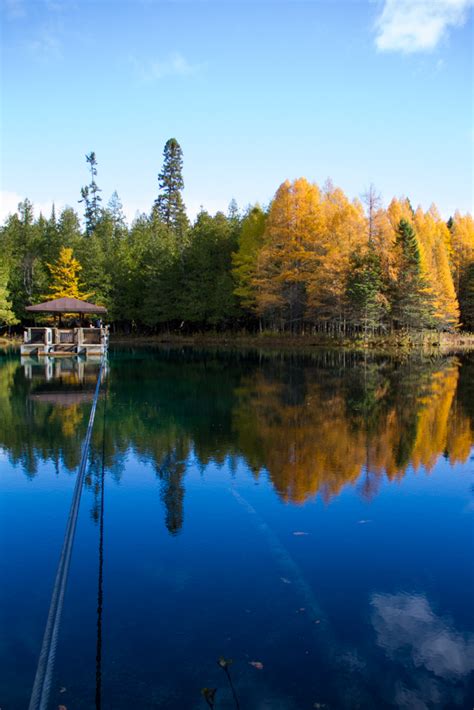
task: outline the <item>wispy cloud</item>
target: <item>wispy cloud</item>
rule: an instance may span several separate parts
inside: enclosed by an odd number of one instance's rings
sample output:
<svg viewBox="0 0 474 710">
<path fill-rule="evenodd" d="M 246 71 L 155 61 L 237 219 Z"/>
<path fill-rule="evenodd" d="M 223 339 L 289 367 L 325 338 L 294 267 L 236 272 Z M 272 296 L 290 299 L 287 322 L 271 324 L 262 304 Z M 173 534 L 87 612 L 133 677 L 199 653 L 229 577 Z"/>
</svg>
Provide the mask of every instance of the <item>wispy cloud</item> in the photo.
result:
<svg viewBox="0 0 474 710">
<path fill-rule="evenodd" d="M 157 61 L 145 62 L 138 59 L 134 56 L 129 56 L 130 63 L 138 78 L 142 82 L 149 82 L 173 76 L 182 77 L 192 76 L 198 73 L 204 66 L 203 64 L 191 63 L 179 52 L 174 52 L 162 61 Z"/>
<path fill-rule="evenodd" d="M 466 21 L 469 9 L 474 4 L 474 0 L 385 0 L 381 13 L 376 21 L 376 46 L 381 51 L 399 51 L 405 53 L 433 50 L 445 36 L 450 28 L 463 25 Z"/>
</svg>

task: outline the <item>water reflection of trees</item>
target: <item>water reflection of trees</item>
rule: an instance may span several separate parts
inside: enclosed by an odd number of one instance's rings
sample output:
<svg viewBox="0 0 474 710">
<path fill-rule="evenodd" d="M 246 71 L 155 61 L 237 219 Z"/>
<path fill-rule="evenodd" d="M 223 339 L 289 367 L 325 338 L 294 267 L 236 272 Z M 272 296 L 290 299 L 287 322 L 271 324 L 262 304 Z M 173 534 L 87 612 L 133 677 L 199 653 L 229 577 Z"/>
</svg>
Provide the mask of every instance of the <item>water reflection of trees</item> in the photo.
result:
<svg viewBox="0 0 474 710">
<path fill-rule="evenodd" d="M 402 478 L 409 465 L 430 471 L 441 454 L 453 464 L 467 460 L 473 440 L 474 403 L 473 380 L 474 361 L 471 357 L 425 359 L 417 356 L 401 361 L 327 352 L 310 357 L 206 354 L 174 352 L 151 355 L 139 352 L 119 355 L 113 362 L 109 383 L 109 399 L 104 449 L 107 469 L 119 478 L 127 454 L 131 449 L 140 460 L 152 463 L 160 484 L 169 532 L 177 533 L 183 522 L 184 477 L 191 453 L 203 469 L 211 460 L 220 463 L 244 459 L 256 477 L 265 472 L 283 500 L 299 504 L 318 493 L 326 499 L 338 494 L 344 485 L 358 483 L 361 494 L 373 497 L 384 474 L 390 479 Z M 90 407 L 82 403 L 59 407 L 51 400 L 39 401 L 31 396 L 32 383 L 25 378 L 15 357 L 0 360 L 0 444 L 29 475 L 35 475 L 40 461 L 51 460 L 72 470 L 77 466 Z M 88 483 L 96 489 L 103 441 L 101 427 L 96 427 Z"/>
</svg>

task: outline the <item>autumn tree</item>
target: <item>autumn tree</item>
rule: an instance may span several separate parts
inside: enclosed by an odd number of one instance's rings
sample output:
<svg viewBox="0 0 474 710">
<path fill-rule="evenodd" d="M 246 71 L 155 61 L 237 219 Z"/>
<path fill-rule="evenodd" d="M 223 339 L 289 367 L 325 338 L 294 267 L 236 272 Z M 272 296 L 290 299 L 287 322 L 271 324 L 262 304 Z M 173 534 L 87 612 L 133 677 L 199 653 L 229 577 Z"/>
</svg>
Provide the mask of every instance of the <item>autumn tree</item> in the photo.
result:
<svg viewBox="0 0 474 710">
<path fill-rule="evenodd" d="M 329 326 L 330 330 L 337 332 L 344 331 L 347 313 L 347 278 L 352 254 L 365 246 L 367 242 L 366 229 L 366 221 L 361 203 L 357 201 L 350 201 L 341 189 L 336 187 L 328 180 L 322 191 L 318 218 L 315 230 L 312 235 L 311 245 L 307 252 L 307 285 L 308 299 L 307 314 L 313 323 Z"/>
<path fill-rule="evenodd" d="M 47 264 L 51 276 L 50 293 L 43 297 L 50 300 L 65 297 L 69 297 L 82 300 L 86 300 L 93 294 L 82 293 L 82 288 L 79 282 L 79 272 L 83 269 L 78 260 L 74 258 L 72 248 L 62 247 L 58 260 L 55 264 Z"/>
<path fill-rule="evenodd" d="M 441 218 L 435 206 L 433 204 L 426 213 L 420 207 L 416 210 L 413 221 L 414 226 L 424 258 L 424 262 L 426 278 L 432 297 L 434 324 L 441 329 L 452 329 L 458 326 L 459 318 L 459 308 L 450 267 L 450 253 L 451 243 L 449 230 L 446 224 Z"/>
<path fill-rule="evenodd" d="M 163 154 L 164 158 L 163 167 L 158 177 L 160 193 L 154 204 L 154 209 L 167 227 L 171 229 L 181 243 L 188 227 L 188 222 L 182 195 L 182 191 L 184 187 L 184 181 L 182 175 L 183 159 L 181 146 L 175 138 L 170 138 L 165 145 Z"/>
<path fill-rule="evenodd" d="M 291 183 L 287 181 L 280 186 L 270 207 L 263 238 L 263 246 L 259 253 L 256 272 L 251 282 L 256 293 L 256 312 L 274 327 L 296 331 L 301 329 L 306 312 L 307 300 L 307 275 L 313 261 L 314 251 L 312 247 L 315 235 L 318 231 L 320 219 L 320 192 L 317 186 L 309 183 L 306 179 L 301 178 Z"/>
</svg>

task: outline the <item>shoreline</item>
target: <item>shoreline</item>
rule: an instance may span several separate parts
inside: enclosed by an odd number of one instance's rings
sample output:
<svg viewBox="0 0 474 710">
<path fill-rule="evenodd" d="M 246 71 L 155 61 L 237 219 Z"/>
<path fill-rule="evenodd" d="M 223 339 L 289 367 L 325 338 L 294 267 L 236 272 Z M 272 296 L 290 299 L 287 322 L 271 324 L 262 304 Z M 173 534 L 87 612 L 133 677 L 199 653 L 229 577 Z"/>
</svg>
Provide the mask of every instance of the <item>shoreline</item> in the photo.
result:
<svg viewBox="0 0 474 710">
<path fill-rule="evenodd" d="M 474 351 L 474 334 L 468 333 L 451 334 L 443 333 L 427 333 L 399 334 L 388 336 L 377 336 L 365 339 L 324 337 L 320 335 L 297 335 L 270 333 L 256 334 L 223 332 L 225 333 L 199 333 L 188 335 L 175 333 L 150 335 L 136 334 L 110 334 L 110 346 L 135 346 L 185 347 L 231 349 L 276 349 L 284 351 L 305 352 L 317 350 L 340 350 L 364 352 L 374 354 L 408 354 L 412 352 L 425 352 L 429 354 L 440 354 L 467 351 Z M 0 348 L 19 348 L 23 338 L 18 336 L 0 338 Z"/>
<path fill-rule="evenodd" d="M 305 351 L 317 349 L 357 351 L 375 353 L 406 353 L 420 351 L 434 353 L 474 351 L 474 334 L 437 334 L 439 333 L 386 336 L 365 339 L 331 338 L 314 335 L 253 334 L 233 333 L 198 333 L 192 335 L 172 334 L 150 335 L 138 335 L 110 334 L 110 342 L 111 346 L 129 345 L 169 346 L 174 347 L 217 347 L 225 349 L 253 348 L 262 349 L 276 349 L 296 351 Z"/>
</svg>

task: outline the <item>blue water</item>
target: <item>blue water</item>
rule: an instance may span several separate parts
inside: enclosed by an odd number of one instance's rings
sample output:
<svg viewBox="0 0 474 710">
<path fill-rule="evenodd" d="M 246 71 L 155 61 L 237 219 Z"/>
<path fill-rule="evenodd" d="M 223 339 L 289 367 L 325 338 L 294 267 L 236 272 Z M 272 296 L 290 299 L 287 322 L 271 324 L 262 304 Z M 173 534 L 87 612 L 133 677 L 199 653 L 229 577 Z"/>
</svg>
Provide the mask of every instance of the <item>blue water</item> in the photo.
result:
<svg viewBox="0 0 474 710">
<path fill-rule="evenodd" d="M 218 658 L 232 659 L 229 671 L 240 707 L 247 710 L 325 708 L 471 708 L 474 696 L 474 609 L 473 526 L 474 443 L 473 360 L 470 356 L 399 361 L 335 354 L 305 356 L 133 349 L 111 353 L 106 381 L 107 395 L 99 402 L 88 474 L 83 494 L 58 646 L 50 707 L 122 709 L 128 708 L 205 709 L 202 688 L 216 688 L 215 709 L 234 708 L 237 704 Z M 98 366 L 89 365 L 86 372 L 64 362 L 49 374 L 42 365 L 22 364 L 16 354 L 3 354 L 0 363 L 0 708 L 10 710 L 28 705 Z M 105 457 L 102 614 L 97 615 L 102 451 Z"/>
</svg>

